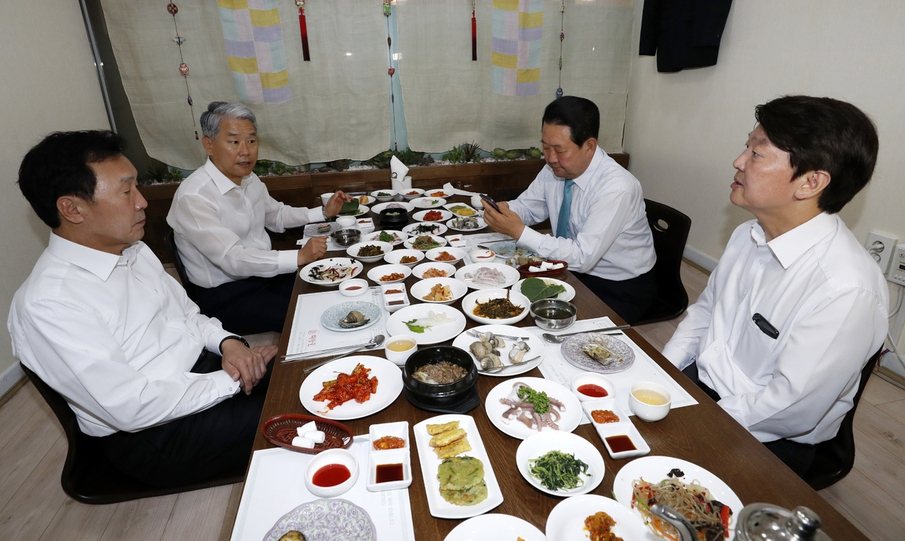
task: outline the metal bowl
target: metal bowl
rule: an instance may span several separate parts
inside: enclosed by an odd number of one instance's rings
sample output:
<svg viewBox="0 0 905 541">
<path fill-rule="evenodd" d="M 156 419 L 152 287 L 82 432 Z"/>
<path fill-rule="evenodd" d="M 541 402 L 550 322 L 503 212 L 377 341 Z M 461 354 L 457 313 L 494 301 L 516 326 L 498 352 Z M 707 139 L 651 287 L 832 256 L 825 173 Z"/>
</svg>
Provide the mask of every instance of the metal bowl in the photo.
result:
<svg viewBox="0 0 905 541">
<path fill-rule="evenodd" d="M 530 312 L 534 319 L 537 326 L 545 330 L 559 330 L 567 328 L 575 322 L 577 314 L 577 309 L 572 303 L 557 299 L 542 299 L 532 303 L 530 307 Z"/>
<path fill-rule="evenodd" d="M 335 232 L 331 235 L 334 241 L 341 246 L 348 247 L 360 241 L 361 235 L 361 231 L 357 229 L 343 229 Z"/>
<path fill-rule="evenodd" d="M 452 346 L 430 346 L 418 350 L 407 358 L 403 371 L 403 383 L 406 390 L 414 395 L 416 399 L 422 403 L 436 405 L 448 404 L 459 400 L 474 388 L 478 375 L 477 368 L 469 353 L 460 348 Z M 465 376 L 458 380 L 447 384 L 433 384 L 424 382 L 414 378 L 413 374 L 422 366 L 439 362 L 444 360 L 459 365 L 466 370 Z"/>
</svg>

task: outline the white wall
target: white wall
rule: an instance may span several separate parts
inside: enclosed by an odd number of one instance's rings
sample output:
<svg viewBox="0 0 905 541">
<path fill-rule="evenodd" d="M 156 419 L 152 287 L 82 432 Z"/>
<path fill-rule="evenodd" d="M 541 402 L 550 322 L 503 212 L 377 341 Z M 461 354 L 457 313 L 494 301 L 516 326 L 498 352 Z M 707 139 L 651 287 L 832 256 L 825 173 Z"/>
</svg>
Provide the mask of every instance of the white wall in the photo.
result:
<svg viewBox="0 0 905 541">
<path fill-rule="evenodd" d="M 12 296 L 27 275 L 46 244 L 49 229 L 36 217 L 16 185 L 18 168 L 24 153 L 50 131 L 109 128 L 103 105 L 78 2 L 37 2 L 33 0 L 3 0 L 3 15 L 0 19 L 0 72 L 4 73 L 0 93 L 5 144 L 0 145 L 0 176 L 3 180 L 0 196 L 0 249 L 3 270 L 0 274 L 0 313 L 4 324 L 0 336 L 0 396 L 20 377 L 19 365 L 12 357 L 9 337 L 5 324 Z"/>
<path fill-rule="evenodd" d="M 685 255 L 706 268 L 713 268 L 733 228 L 751 216 L 728 203 L 729 187 L 733 174 L 732 161 L 742 149 L 748 131 L 753 127 L 753 107 L 780 95 L 797 93 L 835 97 L 855 103 L 873 119 L 879 131 L 880 153 L 872 182 L 840 214 L 862 242 L 872 229 L 888 232 L 905 242 L 905 101 L 905 55 L 902 48 L 905 25 L 905 2 L 892 0 L 864 2 L 844 0 L 750 0 L 733 2 L 717 66 L 671 74 L 657 73 L 654 57 L 635 57 L 629 93 L 625 148 L 631 155 L 631 169 L 641 182 L 646 196 L 680 209 L 693 219 Z M 905 309 L 890 324 L 890 334 L 899 351 L 905 351 Z M 883 365 L 905 376 L 905 362 L 888 361 Z M 905 293 L 900 286 L 890 285 L 892 303 Z M 636 0 L 636 49 L 642 0 Z"/>
<path fill-rule="evenodd" d="M 688 246 L 702 257 L 702 264 L 718 258 L 733 228 L 750 215 L 731 206 L 728 199 L 733 172 L 732 164 L 754 123 L 753 107 L 780 95 L 796 93 L 829 96 L 849 101 L 861 107 L 876 122 L 880 139 L 880 154 L 873 180 L 840 214 L 859 238 L 864 240 L 872 227 L 895 234 L 905 243 L 905 152 L 901 151 L 905 138 L 905 54 L 903 50 L 905 3 L 895 0 L 860 2 L 845 0 L 751 0 L 733 2 L 717 66 L 671 74 L 657 72 L 654 57 L 635 57 L 628 102 L 625 150 L 631 154 L 631 169 L 641 182 L 647 197 L 675 206 L 693 218 Z M 640 13 L 641 0 L 637 0 L 636 13 Z"/>
</svg>

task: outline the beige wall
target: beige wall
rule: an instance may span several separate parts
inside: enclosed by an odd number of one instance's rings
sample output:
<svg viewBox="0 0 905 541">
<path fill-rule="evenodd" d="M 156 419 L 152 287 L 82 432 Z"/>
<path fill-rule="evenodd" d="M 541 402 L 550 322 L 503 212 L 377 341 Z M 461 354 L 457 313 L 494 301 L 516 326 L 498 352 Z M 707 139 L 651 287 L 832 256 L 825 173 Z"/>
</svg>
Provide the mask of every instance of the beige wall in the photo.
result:
<svg viewBox="0 0 905 541">
<path fill-rule="evenodd" d="M 732 229 L 750 216 L 728 204 L 729 186 L 733 173 L 731 163 L 743 147 L 747 132 L 753 127 L 753 106 L 783 94 L 796 93 L 831 96 L 853 102 L 867 112 L 879 128 L 880 154 L 873 181 L 841 214 L 860 240 L 865 239 L 870 228 L 894 233 L 905 243 L 905 152 L 901 151 L 905 136 L 905 55 L 902 50 L 905 22 L 905 3 L 894 1 L 853 2 L 849 0 L 760 0 L 733 2 L 717 66 L 671 74 L 657 74 L 654 57 L 638 57 L 634 63 L 628 104 L 625 150 L 631 154 L 631 168 L 641 182 L 647 196 L 679 208 L 694 219 L 688 245 L 704 264 L 719 257 Z"/>
<path fill-rule="evenodd" d="M 12 356 L 9 337 L 5 325 L 10 301 L 15 291 L 27 275 L 46 244 L 48 228 L 37 219 L 16 185 L 18 168 L 24 153 L 47 133 L 57 130 L 108 128 L 88 41 L 77 2 L 37 2 L 33 0 L 4 0 L 0 26 L 3 48 L 0 58 L 0 70 L 4 75 L 0 90 L 4 137 L 4 144 L 0 146 L 0 176 L 3 180 L 0 196 L 0 246 L 3 270 L 0 274 L 0 313 L 4 324 L 0 336 L 0 395 L 18 376 L 18 369 Z"/>
</svg>

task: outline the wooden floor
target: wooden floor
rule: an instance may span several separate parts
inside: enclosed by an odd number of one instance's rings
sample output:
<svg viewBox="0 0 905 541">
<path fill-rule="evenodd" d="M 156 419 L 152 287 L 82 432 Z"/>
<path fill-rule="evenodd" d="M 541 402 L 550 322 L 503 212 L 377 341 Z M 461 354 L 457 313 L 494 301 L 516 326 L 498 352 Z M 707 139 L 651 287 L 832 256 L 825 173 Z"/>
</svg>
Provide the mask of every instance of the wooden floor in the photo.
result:
<svg viewBox="0 0 905 541">
<path fill-rule="evenodd" d="M 59 477 L 66 451 L 65 437 L 55 418 L 32 385 L 24 384 L 0 408 L 0 540 L 204 540 L 229 539 L 243 484 L 105 506 L 88 506 L 71 501 L 61 490 Z M 905 401 L 905 391 L 873 375 L 868 384 L 858 411 L 855 424 L 858 452 L 854 469 L 845 479 L 820 493 L 872 540 L 905 540 Z M 640 327 L 641 334 L 659 349 L 671 335 L 677 321 Z M 705 285 L 706 274 L 692 267 L 683 265 L 683 279 L 693 298 Z"/>
</svg>

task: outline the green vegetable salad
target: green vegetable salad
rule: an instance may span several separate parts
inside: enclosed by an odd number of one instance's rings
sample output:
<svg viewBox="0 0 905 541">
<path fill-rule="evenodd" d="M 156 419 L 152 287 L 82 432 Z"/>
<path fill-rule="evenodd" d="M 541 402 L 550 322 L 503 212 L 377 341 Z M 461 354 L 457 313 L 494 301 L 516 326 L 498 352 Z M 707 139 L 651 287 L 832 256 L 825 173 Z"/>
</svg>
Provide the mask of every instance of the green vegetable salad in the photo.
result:
<svg viewBox="0 0 905 541">
<path fill-rule="evenodd" d="M 554 450 L 534 459 L 529 459 L 530 472 L 539 480 L 544 487 L 555 491 L 572 489 L 581 486 L 584 482 L 579 475 L 588 473 L 589 465 L 579 459 L 575 458 L 574 454 L 568 454 Z"/>
</svg>

